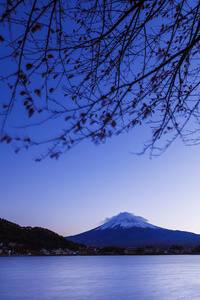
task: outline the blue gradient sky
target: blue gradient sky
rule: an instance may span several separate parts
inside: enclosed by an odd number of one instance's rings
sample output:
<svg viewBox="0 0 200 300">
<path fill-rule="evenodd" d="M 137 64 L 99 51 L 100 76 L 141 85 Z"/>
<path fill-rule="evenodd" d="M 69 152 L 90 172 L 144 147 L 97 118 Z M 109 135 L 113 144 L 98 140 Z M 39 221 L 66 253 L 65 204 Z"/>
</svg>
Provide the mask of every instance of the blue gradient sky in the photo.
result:
<svg viewBox="0 0 200 300">
<path fill-rule="evenodd" d="M 64 155 L 57 161 L 48 158 L 39 163 L 33 161 L 40 149 L 22 150 L 16 155 L 13 150 L 13 146 L 0 143 L 0 217 L 25 226 L 41 226 L 52 230 L 62 235 L 70 235 L 89 230 L 100 225 L 104 219 L 125 211 L 136 214 L 148 219 L 150 223 L 164 228 L 184 230 L 200 234 L 199 214 L 200 210 L 200 185 L 199 181 L 200 175 L 200 146 L 190 147 L 185 147 L 180 141 L 176 141 L 165 153 L 158 157 L 149 160 L 148 154 L 138 156 L 130 153 L 141 149 L 142 142 L 147 140 L 146 128 L 142 127 L 131 133 L 112 138 L 102 145 L 96 146 L 88 141 L 83 142 Z M 7 95 L 7 87 L 2 87 L 1 93 L 2 101 Z M 16 115 L 20 123 L 21 114 L 25 112 L 23 107 L 23 111 L 17 111 Z M 35 134 L 40 135 L 39 128 L 35 128 Z M 51 135 L 53 130 L 47 128 Z M 2 69 L 6 70 L 6 64 Z"/>
<path fill-rule="evenodd" d="M 35 153 L 30 151 L 22 151 L 16 155 L 10 146 L 0 143 L 0 203 L 1 211 L 0 216 L 23 226 L 39 226 L 48 228 L 62 235 L 69 235 L 79 233 L 93 228 L 99 225 L 106 217 L 110 217 L 124 211 L 130 212 L 147 218 L 150 222 L 160 227 L 190 231 L 200 233 L 199 213 L 200 209 L 199 192 L 199 172 L 200 168 L 199 147 L 185 147 L 180 142 L 176 142 L 162 155 L 153 159 L 149 159 L 148 155 L 139 156 L 130 154 L 135 144 L 139 143 L 141 139 L 138 134 L 123 135 L 113 138 L 103 145 L 95 146 L 87 141 L 77 146 L 57 161 L 46 159 L 39 163 L 34 162 Z"/>
</svg>

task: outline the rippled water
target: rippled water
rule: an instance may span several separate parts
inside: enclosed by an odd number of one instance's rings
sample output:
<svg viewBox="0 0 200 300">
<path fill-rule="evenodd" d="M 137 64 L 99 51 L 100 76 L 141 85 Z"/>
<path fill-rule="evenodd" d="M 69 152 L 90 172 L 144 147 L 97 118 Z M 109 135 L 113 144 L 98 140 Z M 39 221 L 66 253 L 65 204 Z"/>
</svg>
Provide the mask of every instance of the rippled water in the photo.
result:
<svg viewBox="0 0 200 300">
<path fill-rule="evenodd" d="M 0 257 L 0 300 L 34 300 L 32 299 L 43 300 L 69 299 L 80 300 L 90 299 L 99 300 L 126 300 L 130 299 L 139 300 L 191 300 L 200 300 L 200 256 L 186 256 L 101 256 L 39 257 Z"/>
</svg>

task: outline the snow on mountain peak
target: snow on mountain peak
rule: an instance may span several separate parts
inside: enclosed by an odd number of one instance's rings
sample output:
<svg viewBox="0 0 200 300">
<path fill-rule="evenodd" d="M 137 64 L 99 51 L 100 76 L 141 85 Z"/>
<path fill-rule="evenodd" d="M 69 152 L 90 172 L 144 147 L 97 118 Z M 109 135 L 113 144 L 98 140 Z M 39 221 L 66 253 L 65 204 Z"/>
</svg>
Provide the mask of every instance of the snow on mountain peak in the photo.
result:
<svg viewBox="0 0 200 300">
<path fill-rule="evenodd" d="M 136 216 L 133 214 L 127 212 L 123 212 L 115 216 L 106 219 L 104 224 L 98 227 L 97 230 L 102 230 L 111 228 L 115 228 L 114 229 L 118 227 L 127 228 L 135 227 L 146 228 L 150 228 L 154 229 L 159 228 L 153 225 L 148 223 L 148 220 L 140 216 Z"/>
</svg>

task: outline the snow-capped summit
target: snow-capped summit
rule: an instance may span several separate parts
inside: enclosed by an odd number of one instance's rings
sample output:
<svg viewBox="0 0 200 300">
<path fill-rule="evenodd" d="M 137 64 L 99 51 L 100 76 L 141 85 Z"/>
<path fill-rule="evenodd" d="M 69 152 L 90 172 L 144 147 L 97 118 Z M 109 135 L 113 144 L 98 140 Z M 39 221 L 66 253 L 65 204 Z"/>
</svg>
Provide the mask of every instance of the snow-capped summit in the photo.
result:
<svg viewBox="0 0 200 300">
<path fill-rule="evenodd" d="M 127 212 L 125 212 L 111 218 L 105 220 L 104 224 L 100 226 L 85 232 L 73 236 L 65 237 L 69 240 L 77 243 L 81 243 L 89 246 L 108 247 L 106 246 L 127 247 L 143 247 L 148 246 L 161 247 L 165 247 L 175 245 L 185 245 L 189 246 L 193 245 L 200 245 L 200 235 L 189 232 L 180 231 L 176 230 L 171 230 L 155 226 L 151 224 L 145 219 L 143 217 L 137 216 Z"/>
<path fill-rule="evenodd" d="M 116 229 L 120 227 L 123 228 L 130 228 L 134 227 L 147 228 L 155 229 L 159 228 L 155 226 L 147 222 L 149 221 L 144 218 L 139 216 L 136 216 L 132 214 L 127 212 L 122 212 L 124 213 L 119 213 L 118 215 L 114 216 L 111 218 L 107 218 L 105 221 L 105 223 L 97 228 L 95 229 L 98 230 L 103 230 L 111 228 Z"/>
</svg>

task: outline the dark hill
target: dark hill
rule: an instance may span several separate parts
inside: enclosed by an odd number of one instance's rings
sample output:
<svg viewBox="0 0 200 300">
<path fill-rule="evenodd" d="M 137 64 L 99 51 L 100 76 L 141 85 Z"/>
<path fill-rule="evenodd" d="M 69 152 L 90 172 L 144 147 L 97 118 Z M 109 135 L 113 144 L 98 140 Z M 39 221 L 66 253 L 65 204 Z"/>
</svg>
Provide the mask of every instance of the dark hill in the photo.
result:
<svg viewBox="0 0 200 300">
<path fill-rule="evenodd" d="M 0 218 L 0 242 L 4 242 L 4 245 L 8 245 L 8 243 L 12 242 L 20 244 L 24 244 L 25 248 L 33 250 L 39 250 L 43 248 L 48 249 L 55 249 L 60 248 L 64 249 L 66 248 L 72 250 L 79 250 L 80 245 L 71 241 L 69 241 L 63 237 L 47 229 L 42 228 L 38 227 L 22 227 L 16 224 Z"/>
</svg>

